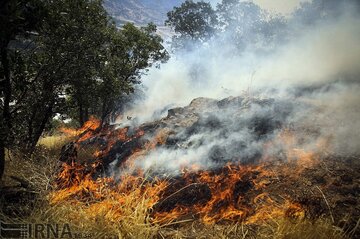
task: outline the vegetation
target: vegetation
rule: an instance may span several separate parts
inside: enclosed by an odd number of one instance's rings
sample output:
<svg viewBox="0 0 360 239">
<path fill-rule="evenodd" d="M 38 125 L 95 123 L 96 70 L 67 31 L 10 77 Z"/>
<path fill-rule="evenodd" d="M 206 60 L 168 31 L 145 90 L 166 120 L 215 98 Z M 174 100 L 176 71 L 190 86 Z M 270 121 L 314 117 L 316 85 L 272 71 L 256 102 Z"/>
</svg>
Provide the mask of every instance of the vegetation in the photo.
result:
<svg viewBox="0 0 360 239">
<path fill-rule="evenodd" d="M 277 218 L 258 225 L 250 225 L 238 223 L 206 224 L 192 218 L 165 224 L 154 223 L 149 216 L 148 205 L 154 198 L 148 193 L 141 193 L 141 189 L 134 184 L 127 184 L 129 194 L 123 196 L 120 203 L 111 194 L 103 193 L 101 200 L 94 195 L 90 202 L 86 201 L 78 201 L 74 199 L 69 199 L 67 204 L 59 203 L 49 203 L 49 199 L 59 192 L 52 183 L 57 169 L 56 164 L 57 158 L 55 152 L 59 153 L 63 141 L 56 144 L 50 139 L 41 140 L 41 146 L 35 154 L 24 162 L 23 158 L 12 154 L 5 175 L 17 175 L 30 183 L 30 187 L 36 191 L 37 197 L 24 204 L 17 203 L 8 205 L 0 213 L 0 220 L 8 222 L 25 223 L 56 223 L 60 224 L 69 223 L 72 233 L 82 233 L 93 238 L 200 238 L 280 238 L 302 238 L 306 239 L 329 238 L 333 239 L 348 238 L 341 228 L 332 225 L 330 218 L 321 218 L 314 221 L 306 219 Z M 3 212 L 7 210 L 17 213 L 11 217 Z M 7 185 L 14 184 L 10 178 L 6 177 Z"/>
<path fill-rule="evenodd" d="M 131 24 L 125 24 L 120 30 L 115 26 L 102 6 L 102 1 L 94 0 L 62 0 L 56 1 L 34 0 L 29 1 L 19 0 L 3 0 L 0 9 L 1 26 L 0 41 L 1 54 L 0 77 L 1 81 L 0 130 L 1 134 L 0 153 L 0 178 L 4 167 L 5 148 L 10 149 L 18 148 L 24 153 L 32 153 L 39 139 L 48 126 L 53 117 L 57 114 L 75 119 L 82 125 L 88 118 L 90 114 L 97 116 L 104 122 L 108 121 L 111 115 L 115 113 L 122 97 L 132 92 L 135 84 L 139 83 L 140 76 L 151 66 L 167 60 L 168 55 L 162 44 L 162 40 L 156 33 L 156 25 L 150 24 L 146 27 L 139 28 Z"/>
<path fill-rule="evenodd" d="M 187 0 L 180 6 L 175 8 L 168 13 L 168 19 L 165 24 L 172 27 L 176 34 L 172 40 L 172 46 L 175 50 L 184 49 L 190 50 L 194 44 L 201 44 L 208 43 L 215 37 L 223 44 L 234 44 L 237 50 L 241 52 L 246 46 L 260 44 L 264 47 L 269 45 L 270 43 L 274 44 L 279 38 L 284 37 L 286 21 L 282 16 L 269 14 L 254 3 L 249 1 L 229 0 L 223 0 L 214 10 L 211 5 L 203 1 L 195 1 Z"/>
<path fill-rule="evenodd" d="M 215 33 L 218 22 L 215 12 L 211 7 L 210 3 L 206 3 L 202 1 L 196 2 L 191 1 L 187 0 L 179 7 L 175 7 L 172 11 L 168 12 L 168 19 L 165 24 L 173 28 L 178 35 L 174 35 L 172 44 L 178 48 L 183 48 L 194 42 L 204 42 L 210 39 Z"/>
<path fill-rule="evenodd" d="M 156 67 L 170 58 L 153 23 L 141 28 L 129 23 L 117 28 L 104 9 L 102 0 L 1 0 L 0 8 L 0 191 L 6 188 L 17 188 L 11 195 L 24 200 L 7 200 L 2 193 L 0 199 L 0 221 L 34 223 L 69 223 L 73 231 L 85 233 L 93 238 L 257 238 L 345 238 L 354 234 L 359 224 L 351 232 L 347 233 L 327 218 L 305 219 L 275 218 L 260 225 L 229 223 L 207 224 L 193 218 L 164 224 L 154 221 L 149 212 L 155 195 L 139 189 L 142 182 L 134 183 L 122 182 L 129 193 L 122 196 L 121 202 L 104 188 L 101 200 L 85 188 L 84 192 L 90 194 L 85 200 L 69 199 L 69 205 L 64 205 L 53 200 L 61 190 L 54 187 L 59 168 L 59 157 L 62 146 L 80 135 L 66 136 L 57 131 L 62 123 L 57 118 L 73 119 L 71 124 L 80 127 L 93 115 L 100 119 L 102 125 L 107 124 L 122 108 L 126 96 L 132 93 L 150 67 Z M 253 3 L 236 0 L 224 0 L 214 9 L 208 2 L 187 0 L 180 6 L 169 12 L 166 24 L 175 30 L 172 45 L 175 50 L 192 50 L 196 44 L 210 45 L 214 38 L 225 44 L 233 41 L 237 54 L 250 44 L 261 45 L 265 48 L 286 38 L 287 22 L 282 16 L 270 16 Z M 305 3 L 294 13 L 308 24 L 315 20 L 305 14 L 321 4 L 321 0 L 314 0 L 314 4 Z M 79 153 L 78 158 L 92 156 L 97 152 L 95 148 Z M 91 206 L 96 204 L 96 210 Z"/>
<path fill-rule="evenodd" d="M 347 4 L 351 4 L 354 9 L 348 9 L 348 12 L 358 13 L 360 9 L 359 3 L 355 0 L 345 1 L 333 1 L 316 0 L 304 2 L 294 11 L 291 17 L 287 19 L 283 16 L 279 14 L 270 13 L 262 9 L 252 1 L 228 0 L 221 0 L 214 9 L 207 1 L 197 1 L 187 0 L 180 6 L 175 8 L 168 13 L 168 18 L 165 24 L 172 28 L 176 33 L 172 40 L 172 48 L 175 50 L 192 50 L 194 46 L 205 44 L 209 45 L 215 49 L 222 45 L 231 45 L 233 54 L 237 55 L 242 53 L 246 48 L 255 47 L 257 50 L 266 51 L 273 49 L 277 44 L 282 44 L 287 41 L 291 34 L 291 28 L 298 26 L 305 27 L 310 26 L 320 21 L 328 19 L 335 19 L 340 16 Z M 213 39 L 219 44 L 211 45 Z"/>
</svg>

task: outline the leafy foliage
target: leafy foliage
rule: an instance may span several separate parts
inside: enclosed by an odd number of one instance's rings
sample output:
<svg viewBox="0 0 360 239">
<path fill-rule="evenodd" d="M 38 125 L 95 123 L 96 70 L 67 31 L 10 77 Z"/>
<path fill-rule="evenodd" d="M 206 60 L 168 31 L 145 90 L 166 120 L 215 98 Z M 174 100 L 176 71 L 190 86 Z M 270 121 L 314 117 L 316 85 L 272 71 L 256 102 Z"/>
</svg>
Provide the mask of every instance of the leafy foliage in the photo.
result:
<svg viewBox="0 0 360 239">
<path fill-rule="evenodd" d="M 310 2 L 301 2 L 300 7 L 295 10 L 293 14 L 294 16 L 294 21 L 304 25 L 311 25 L 319 21 L 329 19 L 335 19 L 339 17 L 344 11 L 348 13 L 352 13 L 359 14 L 360 10 L 360 2 L 357 0 L 314 0 Z"/>
<path fill-rule="evenodd" d="M 218 22 L 215 12 L 211 7 L 210 3 L 206 3 L 202 1 L 196 2 L 190 0 L 186 0 L 180 7 L 175 7 L 172 11 L 168 12 L 168 20 L 166 20 L 165 24 L 172 27 L 178 35 L 173 37 L 173 44 L 180 48 L 181 47 L 185 47 L 186 43 L 199 41 L 200 42 L 204 42 L 211 38 L 215 33 Z"/>
<path fill-rule="evenodd" d="M 81 125 L 91 113 L 105 120 L 114 112 L 119 99 L 125 94 L 131 93 L 135 84 L 139 83 L 141 75 L 145 73 L 148 68 L 167 60 L 168 55 L 162 44 L 162 40 L 156 33 L 156 25 L 150 24 L 145 27 L 139 28 L 131 24 L 126 24 L 120 30 L 116 27 L 107 14 L 99 0 L 65 0 L 53 1 L 49 0 L 13 1 L 6 0 L 1 2 L 0 20 L 1 28 L 0 34 L 1 62 L 0 69 L 1 91 L 0 97 L 1 117 L 1 134 L 0 157 L 4 148 L 11 148 L 19 146 L 23 151 L 31 152 L 48 124 L 55 114 L 66 115 L 77 118 Z"/>
<path fill-rule="evenodd" d="M 216 10 L 212 9 L 211 5 L 202 1 L 197 2 L 187 1 L 179 7 L 176 7 L 168 13 L 168 19 L 165 23 L 172 27 L 177 34 L 173 39 L 172 45 L 174 49 L 185 49 L 194 43 L 198 43 L 202 44 L 217 36 L 222 44 L 234 44 L 237 51 L 243 51 L 247 45 L 260 45 L 264 48 L 268 47 L 277 40 L 282 37 L 286 28 L 286 22 L 283 16 L 277 15 L 272 15 L 262 9 L 257 5 L 251 1 L 229 0 L 224 0 L 218 4 Z"/>
<path fill-rule="evenodd" d="M 16 0 L 5 0 L 0 3 L 0 52 L 1 56 L 0 73 L 0 157 L 0 180 L 4 171 L 5 157 L 5 148 L 15 140 L 15 136 L 11 133 L 14 128 L 13 115 L 20 109 L 19 105 L 24 104 L 25 86 L 28 81 L 24 79 L 32 73 L 28 70 L 32 66 L 26 67 L 23 59 L 19 57 L 20 53 L 19 48 L 28 49 L 32 42 L 22 40 L 21 43 L 14 44 L 12 41 L 18 38 L 25 39 L 32 35 L 32 31 L 38 30 L 40 26 L 40 20 L 44 15 L 45 11 L 42 2 L 35 0 L 28 1 Z M 15 84 L 14 78 L 19 81 Z"/>
</svg>

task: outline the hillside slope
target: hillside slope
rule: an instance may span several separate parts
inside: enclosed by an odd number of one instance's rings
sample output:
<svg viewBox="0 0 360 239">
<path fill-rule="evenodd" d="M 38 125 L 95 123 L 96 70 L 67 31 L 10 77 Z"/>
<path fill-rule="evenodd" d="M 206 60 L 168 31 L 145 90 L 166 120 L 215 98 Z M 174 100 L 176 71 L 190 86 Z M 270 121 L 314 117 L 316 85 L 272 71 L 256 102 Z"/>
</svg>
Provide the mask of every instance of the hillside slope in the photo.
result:
<svg viewBox="0 0 360 239">
<path fill-rule="evenodd" d="M 150 22 L 153 22 L 158 25 L 163 25 L 166 18 L 166 13 L 171 10 L 175 6 L 181 5 L 182 0 L 104 0 L 104 7 L 108 12 L 115 20 L 118 24 L 122 24 L 125 22 L 133 22 L 138 25 L 144 25 Z"/>
</svg>

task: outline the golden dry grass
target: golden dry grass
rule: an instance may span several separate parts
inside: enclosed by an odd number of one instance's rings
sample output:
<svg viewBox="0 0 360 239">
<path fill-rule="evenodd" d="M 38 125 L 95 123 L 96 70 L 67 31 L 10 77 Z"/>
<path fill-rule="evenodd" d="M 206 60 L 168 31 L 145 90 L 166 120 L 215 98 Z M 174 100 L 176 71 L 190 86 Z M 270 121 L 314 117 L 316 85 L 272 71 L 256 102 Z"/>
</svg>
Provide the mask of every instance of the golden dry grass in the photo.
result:
<svg viewBox="0 0 360 239">
<path fill-rule="evenodd" d="M 56 135 L 53 135 L 39 138 L 38 146 L 45 148 L 48 154 L 53 155 L 58 154 L 60 151 L 62 146 L 68 143 L 74 139 L 74 137 L 68 136 L 64 134 L 60 134 Z"/>
<path fill-rule="evenodd" d="M 40 138 L 39 142 L 37 143 L 40 145 L 42 145 L 50 149 L 55 148 L 56 148 L 60 147 L 66 143 L 70 140 L 72 139 L 67 136 L 62 134 L 58 135 L 56 135 L 48 136 Z"/>
<path fill-rule="evenodd" d="M 11 161 L 8 157 L 6 172 L 8 183 L 12 183 L 8 176 L 13 175 L 23 178 L 30 182 L 31 186 L 37 193 L 36 201 L 28 215 L 16 217 L 9 217 L 0 211 L 0 220 L 10 222 L 45 223 L 69 223 L 73 232 L 87 233 L 92 238 L 137 238 L 141 239 L 152 238 L 204 238 L 208 239 L 229 238 L 259 238 L 294 239 L 298 238 L 311 239 L 324 238 L 328 239 L 347 238 L 342 229 L 334 226 L 329 220 L 321 219 L 314 221 L 302 219 L 296 221 L 284 218 L 275 218 L 260 225 L 245 225 L 241 223 L 227 223 L 208 225 L 195 219 L 191 219 L 162 225 L 152 222 L 149 213 L 149 207 L 154 199 L 153 194 L 144 192 L 135 187 L 122 197 L 121 202 L 109 194 L 100 200 L 94 197 L 92 202 L 69 199 L 65 202 L 56 203 L 51 200 L 54 195 L 52 184 L 57 168 L 57 156 L 62 145 L 72 139 L 61 136 L 52 136 L 48 138 L 44 138 L 40 141 L 41 145 L 46 146 L 47 150 L 41 150 L 30 158 L 23 158 L 10 152 Z"/>
<path fill-rule="evenodd" d="M 347 238 L 345 234 L 342 229 L 333 225 L 330 220 L 324 219 L 319 219 L 315 221 L 305 220 L 294 221 L 287 219 L 282 218 L 272 222 L 268 227 L 264 227 L 265 230 L 262 232 L 263 238 L 290 239 L 304 238 L 305 239 L 319 239 L 342 238 Z M 264 236 L 269 235 L 271 236 Z"/>
</svg>

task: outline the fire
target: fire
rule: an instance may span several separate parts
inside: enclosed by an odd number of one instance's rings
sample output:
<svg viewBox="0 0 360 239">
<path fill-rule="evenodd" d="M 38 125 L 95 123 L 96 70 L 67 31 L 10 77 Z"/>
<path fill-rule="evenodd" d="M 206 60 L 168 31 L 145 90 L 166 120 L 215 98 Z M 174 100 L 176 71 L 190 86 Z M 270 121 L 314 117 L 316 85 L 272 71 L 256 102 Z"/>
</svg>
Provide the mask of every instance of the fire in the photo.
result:
<svg viewBox="0 0 360 239">
<path fill-rule="evenodd" d="M 161 145 L 164 144 L 170 131 L 169 129 L 163 129 L 165 130 L 160 130 L 155 136 L 155 137 L 146 143 L 142 149 L 135 149 L 132 154 L 126 161 L 124 166 L 127 168 L 130 168 L 134 170 L 136 166 L 135 161 L 139 159 L 140 158 L 145 157 L 147 153 L 156 148 L 157 145 Z M 145 132 L 141 130 L 138 130 L 134 137 L 139 137 L 144 136 Z M 137 171 L 139 170 L 138 168 Z"/>
<path fill-rule="evenodd" d="M 86 209 L 89 215 L 95 217 L 101 213 L 111 220 L 118 220 L 124 213 L 124 207 L 129 201 L 141 198 L 147 198 L 145 205 L 154 223 L 165 224 L 189 216 L 200 219 L 207 224 L 222 222 L 240 222 L 252 224 L 280 217 L 301 218 L 305 217 L 305 209 L 282 189 L 272 187 L 272 182 L 278 182 L 282 178 L 294 179 L 304 168 L 315 166 L 318 161 L 318 154 L 312 151 L 295 147 L 298 144 L 295 133 L 285 130 L 278 135 L 277 140 L 267 143 L 264 147 L 265 153 L 259 163 L 244 165 L 236 162 L 230 163 L 221 168 L 202 170 L 200 166 L 195 164 L 183 168 L 182 174 L 173 179 L 157 177 L 147 177 L 143 170 L 136 168 L 136 159 L 145 158 L 147 154 L 158 146 L 164 144 L 171 130 L 165 129 L 158 131 L 152 139 L 148 140 L 142 148 L 135 148 L 121 167 L 133 169 L 122 174 L 119 178 L 113 177 L 95 177 L 95 170 L 99 163 L 95 163 L 91 165 L 82 165 L 74 162 L 70 165 L 63 164 L 62 169 L 57 178 L 57 190 L 50 198 L 51 203 L 56 204 L 66 201 L 78 204 L 86 202 Z M 104 133 L 102 137 L 106 137 L 108 143 L 106 147 L 96 151 L 94 157 L 99 158 L 107 154 L 116 142 L 128 142 L 135 138 L 140 138 L 145 135 L 145 131 L 139 130 L 129 136 L 129 128 L 125 127 Z M 80 136 L 80 142 L 99 127 L 99 121 L 94 120 L 75 132 Z M 281 163 L 269 153 L 269 149 L 280 143 L 286 146 L 284 154 L 286 158 Z M 187 204 L 186 200 L 193 201 L 195 196 L 196 200 Z M 191 193 L 186 194 L 186 190 L 195 191 Z M 172 200 L 178 196 L 181 200 Z M 185 191 L 185 199 L 181 198 Z M 92 130 L 86 132 L 86 128 Z"/>
<path fill-rule="evenodd" d="M 92 116 L 91 116 L 89 120 L 86 122 L 84 124 L 81 128 L 77 129 L 69 128 L 64 127 L 60 128 L 60 131 L 65 134 L 72 137 L 76 136 L 80 136 L 80 138 L 78 140 L 78 142 L 80 142 L 84 141 L 92 136 L 94 131 L 98 129 L 100 127 L 101 121 L 98 119 Z"/>
<path fill-rule="evenodd" d="M 95 157 L 99 157 L 108 153 L 109 151 L 116 142 L 119 141 L 125 142 L 129 140 L 127 136 L 128 130 L 128 128 L 127 127 L 116 130 L 108 132 L 105 136 L 108 140 L 106 147 L 106 148 L 100 150 L 96 150 L 94 154 Z"/>
<path fill-rule="evenodd" d="M 115 221 L 121 218 L 129 208 L 129 202 L 134 200 L 134 198 L 146 198 L 145 206 L 150 209 L 160 198 L 161 193 L 167 186 L 167 182 L 156 178 L 150 182 L 146 182 L 143 175 L 122 175 L 120 179 L 116 180 L 110 177 L 106 177 L 94 179 L 90 173 L 84 174 L 84 167 L 75 163 L 71 165 L 64 164 L 62 172 L 58 175 L 57 190 L 50 195 L 50 201 L 53 205 L 65 202 L 81 207 L 90 218 L 96 218 L 100 215 L 111 221 Z M 75 219 L 77 215 L 72 215 Z M 95 168 L 95 164 L 91 167 Z"/>
<path fill-rule="evenodd" d="M 259 166 L 248 166 L 229 164 L 218 172 L 203 171 L 192 174 L 193 173 L 183 175 L 188 184 L 197 183 L 201 183 L 209 186 L 212 197 L 206 204 L 201 204 L 188 207 L 179 206 L 169 212 L 156 213 L 155 217 L 158 222 L 169 222 L 187 214 L 197 215 L 204 223 L 210 224 L 225 221 L 241 221 L 245 223 L 255 223 L 265 220 L 282 216 L 288 216 L 300 218 L 303 217 L 304 212 L 299 204 L 293 203 L 289 200 L 283 200 L 283 202 L 277 202 L 270 197 L 265 191 L 268 183 L 269 177 L 276 177 L 275 173 L 268 170 L 268 164 L 263 164 Z"/>
</svg>

